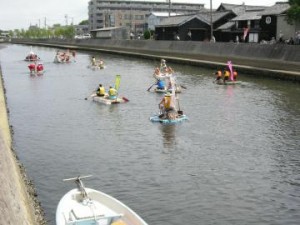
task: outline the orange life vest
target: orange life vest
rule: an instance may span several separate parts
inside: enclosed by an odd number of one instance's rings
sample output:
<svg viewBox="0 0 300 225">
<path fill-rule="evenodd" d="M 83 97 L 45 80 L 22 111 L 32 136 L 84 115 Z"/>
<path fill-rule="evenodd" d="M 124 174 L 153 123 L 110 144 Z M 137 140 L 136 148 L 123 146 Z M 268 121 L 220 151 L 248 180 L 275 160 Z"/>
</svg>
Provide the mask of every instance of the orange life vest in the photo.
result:
<svg viewBox="0 0 300 225">
<path fill-rule="evenodd" d="M 171 105 L 171 97 L 167 96 L 165 97 L 164 98 L 164 105 L 165 109 L 169 109 Z"/>
</svg>

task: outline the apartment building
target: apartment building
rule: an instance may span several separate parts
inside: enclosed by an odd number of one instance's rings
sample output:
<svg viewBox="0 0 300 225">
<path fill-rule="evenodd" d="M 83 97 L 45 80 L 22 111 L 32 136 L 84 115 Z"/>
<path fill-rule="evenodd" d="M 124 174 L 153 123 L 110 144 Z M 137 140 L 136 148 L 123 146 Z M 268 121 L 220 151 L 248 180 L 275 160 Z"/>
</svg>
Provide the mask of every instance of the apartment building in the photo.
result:
<svg viewBox="0 0 300 225">
<path fill-rule="evenodd" d="M 160 1 L 155 1 L 147 0 L 149 1 L 119 0 L 90 0 L 88 5 L 89 19 L 89 30 L 92 30 L 109 27 L 126 27 L 128 31 L 129 31 L 135 34 L 142 33 L 148 28 L 147 20 L 149 15 L 153 12 L 167 12 L 179 14 L 190 14 L 197 13 L 204 10 L 204 4 L 188 3 L 174 3 L 170 0 Z"/>
</svg>

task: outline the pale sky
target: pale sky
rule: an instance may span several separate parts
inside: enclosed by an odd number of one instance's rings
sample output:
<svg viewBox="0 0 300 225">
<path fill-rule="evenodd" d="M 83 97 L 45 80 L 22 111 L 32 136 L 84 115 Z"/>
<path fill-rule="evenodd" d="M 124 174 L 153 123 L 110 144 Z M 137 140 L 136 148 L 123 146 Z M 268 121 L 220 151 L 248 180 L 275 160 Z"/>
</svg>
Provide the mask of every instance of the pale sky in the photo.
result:
<svg viewBox="0 0 300 225">
<path fill-rule="evenodd" d="M 51 26 L 56 23 L 65 25 L 67 21 L 69 25 L 73 21 L 74 25 L 84 20 L 88 19 L 88 4 L 89 0 L 51 0 L 47 1 L 43 0 L 7 0 L 9 1 L 1 0 L 0 13 L 0 30 L 27 29 L 31 25 L 40 25 L 40 27 L 45 27 L 45 23 Z M 242 4 L 243 2 L 247 5 L 259 5 L 270 6 L 275 4 L 278 0 L 212 0 L 213 8 L 217 8 L 221 3 Z M 205 4 L 205 8 L 210 8 L 210 0 L 171 0 L 171 2 L 185 2 Z M 158 1 L 156 0 L 145 0 L 148 1 Z"/>
</svg>

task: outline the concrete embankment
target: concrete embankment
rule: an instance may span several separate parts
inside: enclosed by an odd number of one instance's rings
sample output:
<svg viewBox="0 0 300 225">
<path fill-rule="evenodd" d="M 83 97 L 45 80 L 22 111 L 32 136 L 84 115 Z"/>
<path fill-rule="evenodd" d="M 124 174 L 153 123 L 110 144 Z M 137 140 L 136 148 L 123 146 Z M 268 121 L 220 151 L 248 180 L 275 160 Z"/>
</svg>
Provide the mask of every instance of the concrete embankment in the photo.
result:
<svg viewBox="0 0 300 225">
<path fill-rule="evenodd" d="M 218 68 L 223 68 L 230 59 L 238 71 L 257 76 L 265 76 L 283 79 L 300 81 L 300 45 L 295 45 L 275 44 L 271 45 L 267 44 L 245 43 L 215 43 L 203 42 L 181 41 L 166 41 L 144 40 L 104 40 L 100 39 L 78 40 L 35 39 L 13 39 L 12 43 L 32 45 L 37 45 L 61 48 L 67 48 L 77 50 L 84 50 L 104 52 L 147 58 L 153 58 L 155 59 L 164 58 L 171 62 L 194 65 L 211 68 L 215 70 Z"/>
<path fill-rule="evenodd" d="M 18 160 L 13 150 L 12 143 L 11 129 L 9 123 L 6 104 L 5 91 L 2 76 L 1 66 L 0 68 L 0 172 L 0 224 L 7 225 L 32 225 L 45 224 L 43 217 L 43 211 L 42 211 L 39 203 L 36 198 L 36 193 L 32 183 L 27 177 L 24 169 Z"/>
</svg>

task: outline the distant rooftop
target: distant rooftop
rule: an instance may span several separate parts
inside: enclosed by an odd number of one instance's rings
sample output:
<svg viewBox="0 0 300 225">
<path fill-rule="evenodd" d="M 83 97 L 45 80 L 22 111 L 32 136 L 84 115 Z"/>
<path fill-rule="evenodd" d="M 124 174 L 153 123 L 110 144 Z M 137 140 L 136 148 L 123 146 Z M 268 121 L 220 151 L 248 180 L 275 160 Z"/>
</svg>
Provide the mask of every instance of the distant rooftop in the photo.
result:
<svg viewBox="0 0 300 225">
<path fill-rule="evenodd" d="M 289 3 L 287 2 L 276 2 L 276 4 L 270 7 L 269 7 L 262 12 L 261 15 L 278 15 L 286 12 L 290 7 Z"/>
<path fill-rule="evenodd" d="M 209 25 L 210 23 L 210 13 L 206 12 L 205 13 L 197 14 L 186 15 L 182 15 L 164 18 L 159 25 L 156 26 L 158 27 L 162 27 L 179 26 L 191 20 L 196 18 L 201 21 Z M 226 15 L 232 12 L 224 11 L 226 12 L 213 12 L 212 17 L 212 19 L 213 23 L 224 17 Z"/>
<path fill-rule="evenodd" d="M 247 11 L 242 14 L 232 19 L 232 21 L 237 21 L 252 20 L 259 20 L 261 19 L 261 15 L 258 15 L 260 14 L 256 11 L 252 12 L 254 11 L 247 12 Z"/>
<path fill-rule="evenodd" d="M 221 4 L 217 9 L 217 11 L 232 11 L 234 13 L 238 16 L 242 14 L 246 11 L 260 11 L 264 10 L 269 7 L 263 6 L 252 6 L 243 4 L 241 5 L 233 4 L 221 3 Z"/>
</svg>

